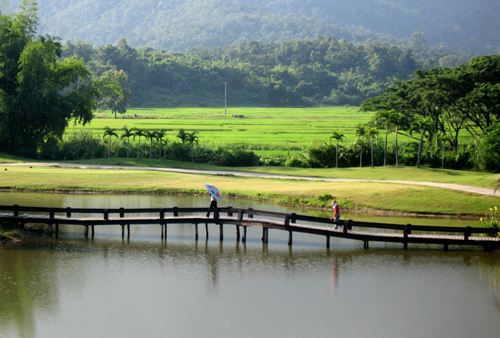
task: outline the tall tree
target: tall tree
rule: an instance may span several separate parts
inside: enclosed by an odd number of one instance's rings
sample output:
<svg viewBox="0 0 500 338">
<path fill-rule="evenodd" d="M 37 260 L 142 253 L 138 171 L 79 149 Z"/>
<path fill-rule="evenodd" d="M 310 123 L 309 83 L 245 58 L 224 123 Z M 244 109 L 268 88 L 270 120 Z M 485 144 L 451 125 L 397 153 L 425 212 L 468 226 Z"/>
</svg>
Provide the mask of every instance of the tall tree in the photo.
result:
<svg viewBox="0 0 500 338">
<path fill-rule="evenodd" d="M 156 132 L 154 131 L 146 131 L 145 134 L 146 139 L 149 140 L 150 140 L 150 147 L 149 158 L 152 159 L 152 153 L 153 143 L 156 137 Z"/>
<path fill-rule="evenodd" d="M 134 132 L 134 141 L 137 136 L 138 138 L 138 143 L 137 154 L 137 158 L 140 158 L 141 150 L 141 137 L 145 136 L 145 132 L 142 129 L 138 128 L 133 128 Z"/>
<path fill-rule="evenodd" d="M 82 60 L 72 59 L 59 60 L 61 53 L 61 44 L 54 38 L 49 36 L 35 37 L 38 19 L 36 2 L 28 0 L 23 0 L 16 14 L 9 16 L 0 14 L 0 150 L 19 155 L 34 157 L 48 139 L 61 139 L 70 120 L 84 124 L 92 120 L 92 112 L 96 103 L 97 91 Z"/>
<path fill-rule="evenodd" d="M 159 155 L 158 159 L 161 159 L 162 149 L 163 141 L 166 135 L 166 133 L 164 130 L 160 130 L 155 132 L 155 138 L 159 146 Z"/>
<path fill-rule="evenodd" d="M 361 124 L 357 126 L 355 132 L 358 137 L 358 143 L 360 151 L 360 167 L 362 167 L 363 163 L 363 144 L 367 134 L 367 129 L 365 125 L 361 125 Z"/>
<path fill-rule="evenodd" d="M 378 111 L 374 118 L 375 122 L 375 125 L 384 128 L 385 132 L 384 151 L 384 168 L 387 164 L 387 138 L 389 133 L 389 129 L 390 129 L 392 125 L 391 120 L 391 111 L 385 110 L 380 110 L 382 111 Z"/>
<path fill-rule="evenodd" d="M 332 131 L 331 135 L 330 136 L 330 143 L 332 139 L 335 139 L 336 141 L 336 168 L 338 168 L 338 152 L 339 142 L 342 142 L 345 138 L 345 136 L 342 130 L 338 130 L 340 131 Z"/>
<path fill-rule="evenodd" d="M 127 112 L 127 107 L 129 106 L 132 95 L 131 91 L 127 84 L 128 80 L 127 74 L 122 70 L 118 71 L 114 70 L 108 70 L 99 78 L 101 89 L 100 109 L 103 111 L 110 109 L 115 118 L 117 118 L 117 113 L 123 114 Z"/>
<path fill-rule="evenodd" d="M 106 157 L 110 158 L 111 156 L 111 148 L 112 138 L 113 136 L 118 137 L 118 136 L 115 131 L 115 130 L 107 126 L 104 129 L 104 133 L 103 137 L 104 139 L 107 135 L 108 137 L 108 156 Z"/>
<path fill-rule="evenodd" d="M 378 131 L 376 128 L 372 127 L 367 127 L 366 130 L 366 138 L 367 136 L 370 140 L 371 150 L 371 166 L 373 169 L 374 165 L 374 142 L 375 140 L 378 136 Z"/>
<path fill-rule="evenodd" d="M 417 131 L 420 133 L 419 146 L 417 158 L 416 167 L 419 167 L 421 163 L 422 152 L 423 146 L 423 141 L 426 134 L 431 132 L 433 127 L 432 122 L 430 118 L 426 118 L 424 119 L 420 118 L 413 121 L 411 125 L 409 131 L 411 135 L 413 131 Z"/>
<path fill-rule="evenodd" d="M 189 133 L 186 133 L 184 129 L 180 129 L 176 137 L 180 139 L 183 145 L 184 145 L 187 140 L 188 134 Z"/>
<path fill-rule="evenodd" d="M 194 145 L 197 144 L 199 139 L 198 138 L 197 133 L 198 133 L 197 131 L 193 131 L 193 132 L 187 134 L 186 141 L 190 144 L 191 150 L 191 160 L 193 163 L 194 159 Z"/>
<path fill-rule="evenodd" d="M 127 140 L 127 158 L 129 158 L 130 150 L 130 136 L 131 138 L 134 134 L 133 130 L 128 128 L 127 126 L 122 126 L 123 134 L 121 135 L 121 139 L 126 138 Z"/>
</svg>

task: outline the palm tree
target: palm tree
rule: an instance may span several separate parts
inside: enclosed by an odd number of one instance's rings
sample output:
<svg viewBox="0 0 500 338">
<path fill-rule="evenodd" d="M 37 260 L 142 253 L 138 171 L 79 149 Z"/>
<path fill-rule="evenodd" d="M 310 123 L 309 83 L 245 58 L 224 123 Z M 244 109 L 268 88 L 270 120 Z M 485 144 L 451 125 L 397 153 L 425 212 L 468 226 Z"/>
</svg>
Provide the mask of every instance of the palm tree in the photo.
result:
<svg viewBox="0 0 500 338">
<path fill-rule="evenodd" d="M 371 166 L 373 169 L 374 165 L 374 138 L 375 140 L 378 136 L 378 132 L 379 133 L 377 129 L 373 127 L 367 127 L 366 130 L 366 136 L 370 139 L 371 147 Z"/>
<path fill-rule="evenodd" d="M 156 137 L 156 132 L 154 131 L 146 131 L 145 134 L 146 139 L 150 140 L 150 152 L 149 157 L 151 160 L 152 156 L 152 149 L 154 140 Z"/>
<path fill-rule="evenodd" d="M 447 143 L 451 145 L 452 144 L 452 140 L 450 136 L 443 134 L 441 134 L 438 138 L 438 142 L 442 143 L 441 144 L 442 149 L 441 153 L 442 157 L 442 164 L 441 169 L 444 169 L 444 157 L 446 145 Z"/>
<path fill-rule="evenodd" d="M 187 137 L 188 134 L 186 133 L 184 129 L 180 129 L 177 136 L 175 136 L 181 140 L 183 145 L 185 144 Z"/>
<path fill-rule="evenodd" d="M 144 131 L 138 128 L 133 128 L 134 130 L 134 141 L 136 136 L 139 140 L 138 145 L 137 158 L 139 158 L 140 157 L 141 149 L 140 145 L 141 137 L 146 135 L 145 134 Z"/>
<path fill-rule="evenodd" d="M 398 131 L 399 127 L 403 125 L 402 118 L 402 117 L 400 113 L 395 111 L 396 110 L 391 110 L 389 113 L 389 118 L 390 124 L 394 126 L 395 128 L 395 132 L 394 130 L 395 136 L 395 152 L 396 166 L 400 165 L 399 164 L 399 160 L 398 139 Z"/>
<path fill-rule="evenodd" d="M 392 125 L 391 118 L 391 113 L 390 111 L 384 110 L 385 111 L 380 111 L 376 114 L 375 119 L 376 125 L 381 126 L 385 129 L 385 134 L 384 155 L 384 164 L 382 165 L 386 166 L 387 164 L 387 156 L 388 138 L 389 128 L 390 130 Z"/>
<path fill-rule="evenodd" d="M 197 143 L 198 143 L 198 136 L 195 135 L 199 132 L 195 131 L 191 132 L 193 133 L 187 133 L 186 141 L 190 143 L 191 149 L 191 160 L 193 163 L 194 159 L 193 161 L 194 144 Z"/>
<path fill-rule="evenodd" d="M 358 137 L 359 135 L 358 142 L 358 143 L 360 147 L 360 167 L 362 167 L 362 163 L 363 147 L 363 142 L 366 136 L 367 128 L 365 125 L 361 125 L 361 124 L 356 127 L 356 131 L 355 132 Z"/>
<path fill-rule="evenodd" d="M 166 135 L 166 133 L 164 130 L 160 130 L 160 131 L 155 132 L 155 137 L 159 145 L 159 159 L 161 159 L 163 139 Z"/>
<path fill-rule="evenodd" d="M 127 158 L 129 158 L 130 148 L 130 136 L 131 138 L 134 134 L 132 129 L 128 129 L 127 126 L 125 126 L 121 129 L 125 132 L 121 135 L 121 139 L 126 138 L 127 138 Z"/>
<path fill-rule="evenodd" d="M 331 135 L 330 136 L 330 143 L 332 139 L 335 139 L 336 141 L 336 168 L 338 168 L 338 150 L 339 142 L 340 142 L 344 141 L 345 137 L 345 136 L 342 130 L 338 130 L 340 131 L 332 131 Z"/>
<path fill-rule="evenodd" d="M 413 121 L 409 129 L 410 135 L 415 131 L 418 131 L 420 134 L 419 148 L 418 153 L 416 167 L 419 167 L 421 162 L 421 153 L 422 155 L 423 142 L 424 136 L 428 133 L 432 132 L 433 126 L 432 120 L 428 117 L 427 117 L 423 119 L 418 119 Z"/>
<path fill-rule="evenodd" d="M 108 144 L 108 158 L 112 157 L 111 156 L 111 145 L 112 137 L 115 136 L 118 138 L 118 136 L 113 129 L 109 127 L 105 127 L 104 130 L 103 140 L 107 135 L 109 137 Z"/>
</svg>

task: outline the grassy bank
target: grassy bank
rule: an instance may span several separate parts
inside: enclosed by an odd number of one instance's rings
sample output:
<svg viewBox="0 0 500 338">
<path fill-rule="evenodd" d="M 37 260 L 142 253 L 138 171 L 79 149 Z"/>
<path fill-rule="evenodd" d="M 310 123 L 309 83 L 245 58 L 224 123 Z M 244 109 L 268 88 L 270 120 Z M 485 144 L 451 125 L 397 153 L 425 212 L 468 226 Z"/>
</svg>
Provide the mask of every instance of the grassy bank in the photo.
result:
<svg viewBox="0 0 500 338">
<path fill-rule="evenodd" d="M 381 180 L 421 181 L 439 183 L 449 183 L 473 186 L 487 188 L 495 188 L 500 177 L 500 174 L 482 172 L 434 169 L 430 168 L 421 168 L 398 166 L 400 167 L 390 166 L 386 167 L 364 168 L 355 167 L 334 169 L 332 168 L 307 168 L 273 167 L 266 166 L 262 167 L 221 167 L 205 164 L 201 164 L 188 162 L 155 160 L 143 159 L 112 158 L 110 159 L 96 159 L 90 160 L 72 161 L 72 163 L 77 163 L 101 165 L 139 166 L 148 167 L 211 170 L 232 171 L 247 172 L 278 175 L 312 177 L 354 179 Z M 0 156 L 0 164 L 3 159 Z"/>
<path fill-rule="evenodd" d="M 60 167 L 9 167 L 7 171 L 2 170 L 0 176 L 0 188 L 42 191 L 70 191 L 171 194 L 185 193 L 192 194 L 205 194 L 204 183 L 210 182 L 220 187 L 224 194 L 243 198 L 263 200 L 271 203 L 317 207 L 328 207 L 332 196 L 341 199 L 341 207 L 362 210 L 378 210 L 390 213 L 408 213 L 452 215 L 482 215 L 491 207 L 499 204 L 498 198 L 481 196 L 443 189 L 401 184 L 362 182 L 335 182 L 254 178 L 230 176 L 170 173 L 142 170 L 90 169 L 75 169 Z M 379 179 L 393 179 L 397 172 L 403 172 L 397 177 L 415 180 L 420 170 L 412 168 L 385 168 L 376 174 L 374 170 L 365 167 L 358 171 L 353 169 L 351 178 L 374 175 Z M 435 180 L 441 177 L 449 182 L 453 176 L 455 181 L 480 183 L 481 175 L 474 173 L 469 174 L 462 172 L 454 173 L 438 172 L 431 175 L 422 168 L 421 178 L 427 177 Z M 484 182 L 479 185 L 491 186 L 496 175 L 485 175 L 481 177 Z M 301 173 L 305 176 L 319 176 L 327 172 L 304 169 Z M 330 175 L 335 175 L 336 170 L 331 170 Z M 346 176 L 350 171 L 343 171 Z M 148 165 L 142 161 L 140 165 Z"/>
</svg>

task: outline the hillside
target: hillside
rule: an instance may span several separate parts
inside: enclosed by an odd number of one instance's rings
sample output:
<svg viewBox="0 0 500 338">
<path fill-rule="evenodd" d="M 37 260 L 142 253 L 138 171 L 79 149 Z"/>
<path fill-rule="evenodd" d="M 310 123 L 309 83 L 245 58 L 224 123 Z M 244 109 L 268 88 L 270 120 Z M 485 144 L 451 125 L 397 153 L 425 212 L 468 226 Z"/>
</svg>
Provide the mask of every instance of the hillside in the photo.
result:
<svg viewBox="0 0 500 338">
<path fill-rule="evenodd" d="M 486 54 L 499 52 L 500 44 L 500 22 L 497 18 L 500 13 L 500 2 L 496 0 L 350 0 L 248 0 L 244 1 L 234 0 L 110 0 L 106 1 L 96 0 L 38 0 L 42 33 L 60 36 L 64 40 L 76 41 L 81 40 L 97 45 L 114 44 L 121 38 L 126 38 L 130 45 L 136 47 L 146 46 L 171 51 L 185 51 L 192 46 L 221 47 L 229 43 L 233 44 L 253 40 L 264 42 L 314 38 L 318 36 L 330 36 L 355 42 L 379 40 L 411 44 L 409 40 L 414 32 L 422 32 L 428 43 L 434 45 L 445 44 L 473 54 Z M 21 0 L 10 1 L 12 7 L 18 6 Z"/>
</svg>

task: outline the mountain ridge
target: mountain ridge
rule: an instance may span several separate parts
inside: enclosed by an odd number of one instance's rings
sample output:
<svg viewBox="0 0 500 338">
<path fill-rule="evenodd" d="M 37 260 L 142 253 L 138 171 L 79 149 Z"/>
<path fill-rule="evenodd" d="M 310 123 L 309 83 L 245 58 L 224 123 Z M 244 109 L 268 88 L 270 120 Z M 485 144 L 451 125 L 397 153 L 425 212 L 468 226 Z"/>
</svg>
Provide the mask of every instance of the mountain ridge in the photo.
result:
<svg viewBox="0 0 500 338">
<path fill-rule="evenodd" d="M 417 2 L 409 0 L 352 0 L 348 1 L 330 0 L 183 0 L 109 0 L 105 2 L 94 0 L 81 1 L 75 0 L 38 0 L 41 33 L 59 36 L 64 41 L 84 41 L 98 45 L 114 44 L 123 37 L 132 46 L 184 52 L 191 47 L 216 47 L 253 40 L 265 42 L 316 38 L 320 36 L 329 36 L 355 42 L 379 40 L 399 44 L 407 43 L 413 33 L 421 32 L 429 43 L 435 45 L 444 44 L 476 55 L 500 52 L 500 21 L 496 19 L 500 13 L 500 2 L 495 0 L 484 0 L 479 2 L 474 0 L 421 0 Z M 21 1 L 11 1 L 11 7 L 16 7 Z"/>
</svg>

